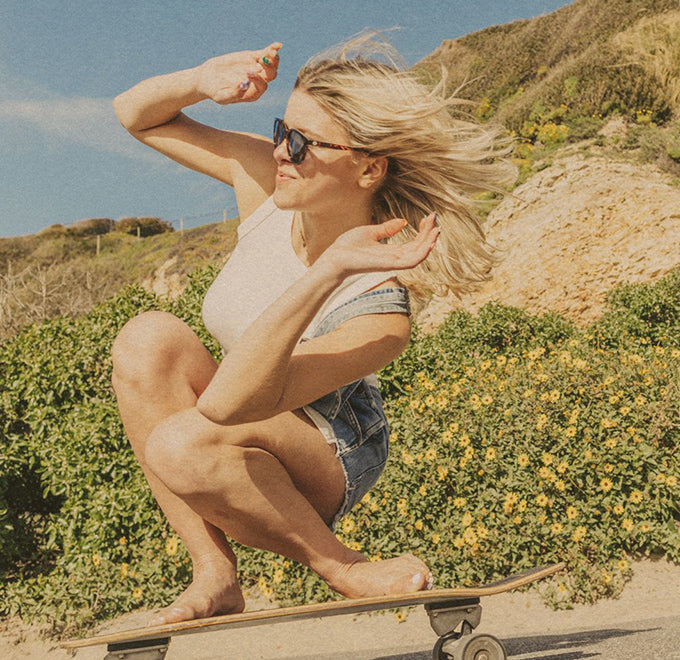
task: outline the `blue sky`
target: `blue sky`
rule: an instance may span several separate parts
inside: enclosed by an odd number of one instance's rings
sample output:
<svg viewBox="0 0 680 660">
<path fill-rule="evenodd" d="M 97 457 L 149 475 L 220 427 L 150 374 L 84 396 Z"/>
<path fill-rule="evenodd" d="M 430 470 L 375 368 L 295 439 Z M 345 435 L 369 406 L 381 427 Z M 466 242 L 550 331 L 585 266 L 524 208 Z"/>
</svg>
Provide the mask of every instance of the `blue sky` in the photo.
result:
<svg viewBox="0 0 680 660">
<path fill-rule="evenodd" d="M 139 0 L 2 0 L 0 7 L 0 237 L 33 233 L 53 223 L 67 224 L 88 217 L 160 216 L 178 227 L 181 216 L 187 227 L 218 221 L 224 208 L 235 216 L 234 200 L 230 188 L 183 168 L 136 142 L 118 125 L 110 105 L 114 96 L 144 78 L 200 64 L 205 59 L 230 51 L 260 47 L 276 40 L 282 42 L 280 76 L 259 103 L 222 107 L 205 102 L 187 110 L 193 118 L 221 127 L 269 134 L 273 117 L 282 115 L 297 69 L 313 54 L 367 28 L 386 29 L 399 26 L 389 37 L 411 65 L 433 51 L 444 39 L 455 38 L 490 25 L 541 15 L 570 3 L 563 0 L 303 0 L 273 1 Z"/>
</svg>

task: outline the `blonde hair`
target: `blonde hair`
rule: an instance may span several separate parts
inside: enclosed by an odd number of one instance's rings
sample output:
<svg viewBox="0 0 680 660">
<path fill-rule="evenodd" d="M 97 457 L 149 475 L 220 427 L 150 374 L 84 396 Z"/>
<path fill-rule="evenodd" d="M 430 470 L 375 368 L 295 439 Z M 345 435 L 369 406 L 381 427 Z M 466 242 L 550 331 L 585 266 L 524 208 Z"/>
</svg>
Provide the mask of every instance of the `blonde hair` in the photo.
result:
<svg viewBox="0 0 680 660">
<path fill-rule="evenodd" d="M 371 155 L 388 157 L 388 172 L 374 196 L 373 222 L 379 223 L 393 217 L 405 218 L 409 223 L 406 229 L 390 240 L 399 244 L 414 237 L 421 218 L 436 211 L 441 234 L 435 248 L 428 258 L 416 268 L 400 273 L 399 279 L 421 303 L 433 293 L 443 295 L 450 291 L 458 297 L 489 278 L 491 270 L 498 260 L 496 250 L 487 242 L 478 213 L 479 203 L 473 196 L 482 191 L 501 192 L 509 180 L 508 166 L 498 159 L 508 150 L 499 141 L 499 130 L 475 123 L 459 109 L 465 102 L 445 92 L 445 78 L 433 89 L 429 89 L 401 64 L 399 54 L 376 32 L 369 32 L 314 57 L 299 71 L 295 86 L 313 97 L 346 131 L 353 146 L 368 149 Z"/>
</svg>

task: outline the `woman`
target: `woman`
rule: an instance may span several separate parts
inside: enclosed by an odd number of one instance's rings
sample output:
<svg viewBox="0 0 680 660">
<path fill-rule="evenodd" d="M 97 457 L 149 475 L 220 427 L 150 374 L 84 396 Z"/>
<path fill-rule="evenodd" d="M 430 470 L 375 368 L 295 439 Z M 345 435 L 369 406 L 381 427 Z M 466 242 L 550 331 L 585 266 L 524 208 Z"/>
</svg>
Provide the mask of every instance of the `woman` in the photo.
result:
<svg viewBox="0 0 680 660">
<path fill-rule="evenodd" d="M 388 432 L 374 373 L 397 357 L 410 340 L 408 290 L 421 299 L 434 290 L 460 292 L 486 277 L 493 259 L 468 197 L 471 191 L 495 187 L 499 172 L 488 164 L 494 150 L 492 137 L 471 124 L 450 119 L 450 101 L 426 90 L 408 74 L 363 53 L 387 48 L 369 35 L 355 40 L 337 54 L 314 59 L 301 70 L 283 119 L 275 122 L 274 144 L 262 136 L 211 129 L 188 118 L 181 110 L 206 98 L 221 104 L 258 101 L 278 72 L 280 44 L 210 59 L 199 67 L 145 80 L 115 99 L 117 118 L 134 137 L 184 165 L 233 186 L 242 220 L 237 247 L 205 298 L 205 324 L 226 351 L 219 366 L 189 328 L 172 315 L 151 311 L 129 321 L 115 341 L 113 381 L 124 426 L 158 503 L 189 551 L 194 570 L 193 583 L 174 603 L 160 612 L 152 623 L 164 623 L 243 610 L 244 601 L 238 584 L 236 558 L 226 539 L 280 553 L 312 568 L 335 590 L 349 598 L 426 589 L 433 581 L 426 565 L 410 554 L 375 563 L 341 544 L 332 533 L 333 526 L 374 483 L 386 462 Z"/>
</svg>

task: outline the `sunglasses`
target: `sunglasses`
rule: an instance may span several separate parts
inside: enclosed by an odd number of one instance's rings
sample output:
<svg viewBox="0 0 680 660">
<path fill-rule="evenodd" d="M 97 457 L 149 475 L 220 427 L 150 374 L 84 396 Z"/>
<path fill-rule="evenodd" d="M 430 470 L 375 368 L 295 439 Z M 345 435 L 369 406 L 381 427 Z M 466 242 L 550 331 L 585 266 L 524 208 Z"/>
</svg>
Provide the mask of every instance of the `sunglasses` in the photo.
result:
<svg viewBox="0 0 680 660">
<path fill-rule="evenodd" d="M 287 142 L 287 150 L 290 160 L 294 164 L 299 164 L 304 160 L 309 146 L 319 147 L 349 151 L 356 151 L 366 153 L 370 152 L 366 149 L 346 146 L 309 139 L 296 129 L 289 129 L 282 119 L 276 118 L 274 122 L 273 139 L 275 146 L 279 146 L 284 140 Z"/>
</svg>

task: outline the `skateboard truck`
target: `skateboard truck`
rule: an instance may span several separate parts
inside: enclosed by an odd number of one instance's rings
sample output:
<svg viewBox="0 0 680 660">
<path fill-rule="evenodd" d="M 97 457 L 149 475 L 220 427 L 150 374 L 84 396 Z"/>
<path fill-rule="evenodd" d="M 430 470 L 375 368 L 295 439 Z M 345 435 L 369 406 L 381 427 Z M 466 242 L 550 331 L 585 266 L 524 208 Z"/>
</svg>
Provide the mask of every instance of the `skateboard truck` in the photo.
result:
<svg viewBox="0 0 680 660">
<path fill-rule="evenodd" d="M 158 638 L 147 640 L 141 640 L 118 643 L 110 643 L 107 648 L 108 653 L 103 660 L 164 660 L 167 652 L 170 641 L 169 637 L 165 638 Z"/>
<path fill-rule="evenodd" d="M 455 600 L 424 604 L 432 628 L 439 638 L 433 649 L 433 660 L 506 660 L 507 656 L 505 649 L 501 642 L 491 635 L 476 635 L 467 640 L 456 643 L 464 637 L 469 635 L 480 624 L 482 609 L 479 598 L 472 598 L 465 600 L 457 599 Z"/>
</svg>

